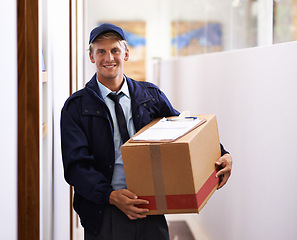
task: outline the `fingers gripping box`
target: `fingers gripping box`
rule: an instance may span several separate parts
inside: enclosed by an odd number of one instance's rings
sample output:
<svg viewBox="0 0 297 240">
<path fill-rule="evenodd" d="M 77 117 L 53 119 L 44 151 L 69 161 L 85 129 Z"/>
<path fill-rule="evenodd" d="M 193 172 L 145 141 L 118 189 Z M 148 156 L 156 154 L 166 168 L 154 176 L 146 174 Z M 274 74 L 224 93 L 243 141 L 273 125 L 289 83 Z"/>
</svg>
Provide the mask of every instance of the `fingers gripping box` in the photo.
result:
<svg viewBox="0 0 297 240">
<path fill-rule="evenodd" d="M 148 214 L 154 215 L 159 214 L 182 213 L 199 213 L 208 200 L 217 188 L 218 180 L 215 176 L 216 175 L 215 162 L 219 159 L 221 154 L 217 123 L 215 115 L 197 115 L 196 117 L 207 120 L 206 122 L 174 141 L 146 142 L 138 142 L 130 140 L 124 144 L 121 148 L 127 184 L 127 188 L 136 194 L 139 198 L 148 200 L 150 205 L 142 206 L 151 210 Z M 154 121 L 139 131 L 136 135 L 144 131 L 157 122 L 155 119 Z"/>
</svg>

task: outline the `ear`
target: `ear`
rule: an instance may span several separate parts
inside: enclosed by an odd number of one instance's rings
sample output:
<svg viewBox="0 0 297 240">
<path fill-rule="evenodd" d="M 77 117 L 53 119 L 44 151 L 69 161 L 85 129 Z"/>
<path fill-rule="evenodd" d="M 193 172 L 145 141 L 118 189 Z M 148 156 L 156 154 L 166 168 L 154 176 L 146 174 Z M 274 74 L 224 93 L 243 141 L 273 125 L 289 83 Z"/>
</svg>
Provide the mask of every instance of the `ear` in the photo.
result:
<svg viewBox="0 0 297 240">
<path fill-rule="evenodd" d="M 125 55 L 124 60 L 127 61 L 129 60 L 129 49 L 127 49 L 125 53 Z"/>
<path fill-rule="evenodd" d="M 93 55 L 92 56 L 91 52 L 89 52 L 90 61 L 93 63 L 95 63 L 95 61 Z"/>
</svg>

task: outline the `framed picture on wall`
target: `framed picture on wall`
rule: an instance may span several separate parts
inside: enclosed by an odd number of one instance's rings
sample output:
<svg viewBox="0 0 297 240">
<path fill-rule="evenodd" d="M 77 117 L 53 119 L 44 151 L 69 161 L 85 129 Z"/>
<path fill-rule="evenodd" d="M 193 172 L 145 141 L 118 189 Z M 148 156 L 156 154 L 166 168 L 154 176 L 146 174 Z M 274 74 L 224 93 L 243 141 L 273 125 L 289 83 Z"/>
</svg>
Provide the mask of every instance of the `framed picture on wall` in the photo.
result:
<svg viewBox="0 0 297 240">
<path fill-rule="evenodd" d="M 206 53 L 213 52 L 222 51 L 222 28 L 220 23 L 214 22 L 190 21 L 174 21 L 171 23 L 172 35 L 172 42 L 171 40 L 172 48 L 172 56 L 185 56 Z"/>
</svg>

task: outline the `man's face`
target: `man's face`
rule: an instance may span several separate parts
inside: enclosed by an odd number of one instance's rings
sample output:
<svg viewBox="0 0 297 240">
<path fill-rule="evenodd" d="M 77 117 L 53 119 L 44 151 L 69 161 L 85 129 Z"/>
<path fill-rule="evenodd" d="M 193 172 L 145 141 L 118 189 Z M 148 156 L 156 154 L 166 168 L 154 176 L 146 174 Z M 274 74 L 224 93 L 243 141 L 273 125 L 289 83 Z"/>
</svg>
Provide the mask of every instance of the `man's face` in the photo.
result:
<svg viewBox="0 0 297 240">
<path fill-rule="evenodd" d="M 93 52 L 90 56 L 91 62 L 96 64 L 97 71 L 97 75 L 99 82 L 103 81 L 117 80 L 115 79 L 122 80 L 123 78 L 123 69 L 124 61 L 127 61 L 129 58 L 129 49 L 125 50 L 124 44 L 115 39 L 105 39 L 103 40 L 98 40 L 93 43 Z"/>
</svg>

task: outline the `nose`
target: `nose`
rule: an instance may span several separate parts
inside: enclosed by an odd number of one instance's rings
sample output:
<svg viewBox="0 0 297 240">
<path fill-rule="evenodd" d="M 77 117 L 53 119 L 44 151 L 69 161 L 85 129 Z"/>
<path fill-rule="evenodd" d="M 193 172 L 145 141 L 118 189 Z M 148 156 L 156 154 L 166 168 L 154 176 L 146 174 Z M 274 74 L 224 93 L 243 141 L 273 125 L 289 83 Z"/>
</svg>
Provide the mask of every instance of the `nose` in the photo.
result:
<svg viewBox="0 0 297 240">
<path fill-rule="evenodd" d="M 113 56 L 112 52 L 108 51 L 110 52 L 107 52 L 106 57 L 106 59 L 109 63 L 110 62 L 114 60 L 114 56 Z"/>
</svg>

